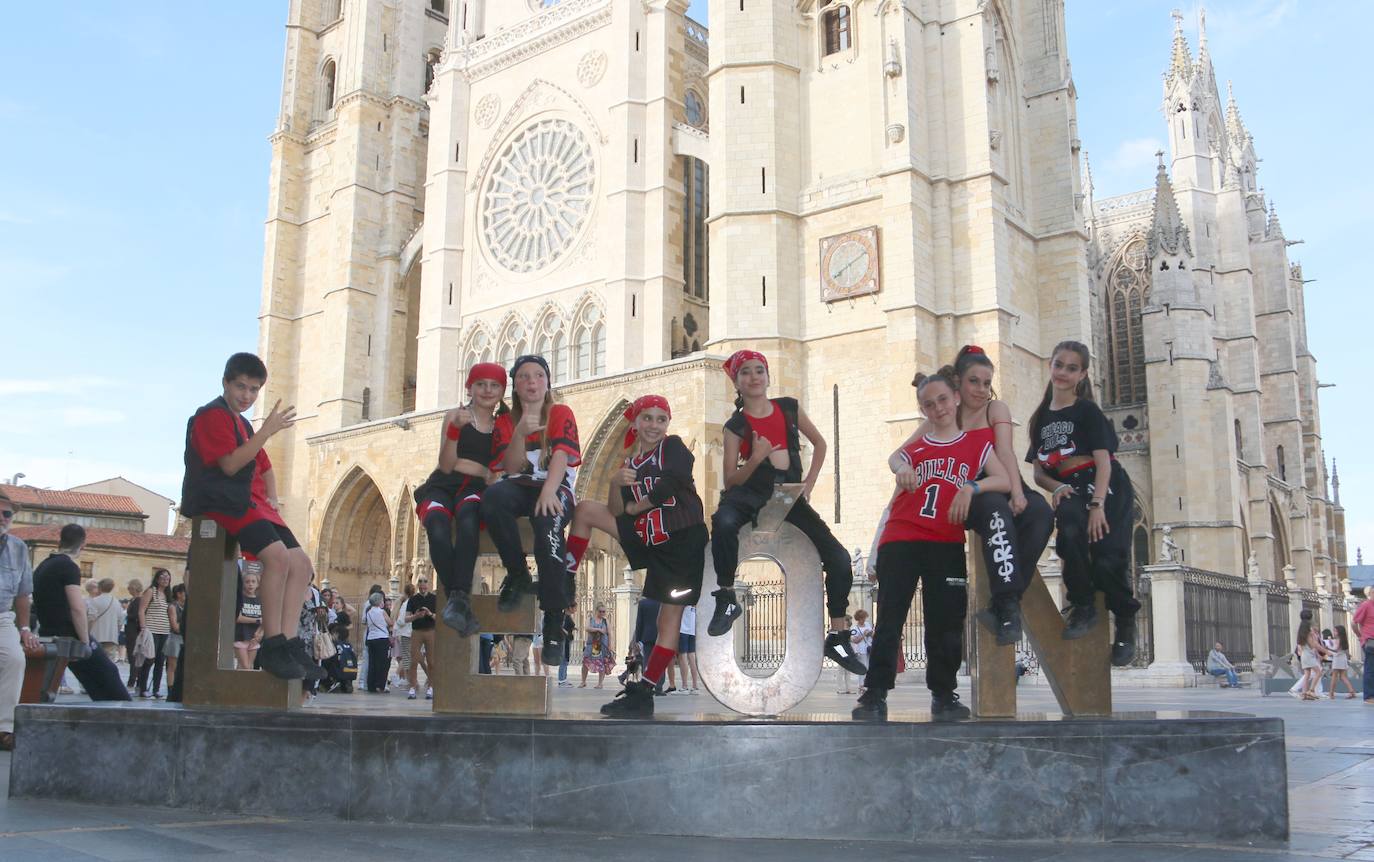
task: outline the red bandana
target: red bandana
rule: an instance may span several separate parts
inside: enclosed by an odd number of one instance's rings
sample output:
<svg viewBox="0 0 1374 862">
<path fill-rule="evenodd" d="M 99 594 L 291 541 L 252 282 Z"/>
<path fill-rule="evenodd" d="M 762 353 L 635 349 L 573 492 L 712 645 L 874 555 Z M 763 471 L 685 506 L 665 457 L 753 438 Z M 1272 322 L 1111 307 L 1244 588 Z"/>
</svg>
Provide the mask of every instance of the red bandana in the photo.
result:
<svg viewBox="0 0 1374 862">
<path fill-rule="evenodd" d="M 666 412 L 670 419 L 672 414 L 669 402 L 661 395 L 645 395 L 635 400 L 624 412 L 624 418 L 630 423 L 630 427 L 626 433 L 624 440 L 624 449 L 633 446 L 638 436 L 635 424 L 636 419 L 645 409 L 658 408 Z"/>
<path fill-rule="evenodd" d="M 767 371 L 768 363 L 766 357 L 760 352 L 749 350 L 738 350 L 724 362 L 724 371 L 733 382 L 740 368 L 746 361 L 755 360 L 761 361 Z"/>
<path fill-rule="evenodd" d="M 491 380 L 499 383 L 504 389 L 507 385 L 507 374 L 505 368 L 497 363 L 484 362 L 473 365 L 469 372 L 465 387 L 470 387 L 479 380 Z"/>
</svg>

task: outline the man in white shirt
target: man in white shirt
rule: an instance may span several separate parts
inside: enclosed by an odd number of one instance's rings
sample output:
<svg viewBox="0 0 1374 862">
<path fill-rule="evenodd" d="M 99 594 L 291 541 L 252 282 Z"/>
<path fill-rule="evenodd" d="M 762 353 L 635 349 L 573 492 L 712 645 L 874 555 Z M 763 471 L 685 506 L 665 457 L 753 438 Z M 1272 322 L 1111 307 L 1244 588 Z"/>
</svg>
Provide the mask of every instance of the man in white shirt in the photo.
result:
<svg viewBox="0 0 1374 862">
<path fill-rule="evenodd" d="M 18 506 L 0 492 L 0 750 L 12 752 L 14 744 L 14 710 L 21 694 L 26 661 L 24 649 L 38 647 L 38 638 L 30 629 L 32 582 L 32 570 L 28 547 L 19 539 L 8 534 Z"/>
</svg>

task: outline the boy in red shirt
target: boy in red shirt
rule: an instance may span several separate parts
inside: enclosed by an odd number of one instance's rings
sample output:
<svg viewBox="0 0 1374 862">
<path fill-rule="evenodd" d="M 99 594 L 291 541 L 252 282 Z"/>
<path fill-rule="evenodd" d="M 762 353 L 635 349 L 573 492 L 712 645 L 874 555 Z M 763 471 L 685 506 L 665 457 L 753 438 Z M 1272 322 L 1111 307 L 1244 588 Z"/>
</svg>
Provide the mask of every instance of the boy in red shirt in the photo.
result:
<svg viewBox="0 0 1374 862">
<path fill-rule="evenodd" d="M 261 589 L 263 639 L 258 657 L 260 667 L 280 679 L 320 679 L 323 674 L 298 636 L 288 639 L 285 632 L 295 632 L 300 609 L 314 574 L 311 561 L 277 511 L 277 489 L 271 462 L 263 447 L 274 434 L 295 424 L 295 408 L 276 403 L 256 433 L 242 414 L 251 409 L 268 377 L 265 365 L 255 354 L 235 353 L 225 365 L 222 395 L 199 409 L 187 424 L 181 511 L 184 516 L 210 518 L 236 538 L 243 553 L 256 557 L 263 565 Z"/>
</svg>

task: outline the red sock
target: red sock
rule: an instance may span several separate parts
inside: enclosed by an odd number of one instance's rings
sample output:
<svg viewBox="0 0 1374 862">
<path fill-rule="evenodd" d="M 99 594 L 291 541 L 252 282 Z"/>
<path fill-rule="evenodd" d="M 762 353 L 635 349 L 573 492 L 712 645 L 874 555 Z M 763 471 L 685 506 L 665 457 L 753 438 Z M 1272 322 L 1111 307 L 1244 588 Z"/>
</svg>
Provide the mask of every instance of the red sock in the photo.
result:
<svg viewBox="0 0 1374 862">
<path fill-rule="evenodd" d="M 644 680 L 656 686 L 662 680 L 666 670 L 676 654 L 676 650 L 670 650 L 656 644 L 652 650 L 643 676 Z"/>
<path fill-rule="evenodd" d="M 566 541 L 566 548 L 568 564 L 568 571 L 576 574 L 582 558 L 589 545 L 589 537 L 570 536 Z"/>
</svg>

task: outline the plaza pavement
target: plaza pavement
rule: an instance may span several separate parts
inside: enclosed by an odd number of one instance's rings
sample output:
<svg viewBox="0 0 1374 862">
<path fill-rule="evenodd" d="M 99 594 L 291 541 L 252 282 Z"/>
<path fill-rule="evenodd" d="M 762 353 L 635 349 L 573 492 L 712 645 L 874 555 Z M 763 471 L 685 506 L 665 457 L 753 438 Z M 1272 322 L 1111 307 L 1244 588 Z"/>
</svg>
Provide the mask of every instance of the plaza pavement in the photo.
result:
<svg viewBox="0 0 1374 862">
<path fill-rule="evenodd" d="M 632 838 L 544 832 L 537 833 L 393 823 L 367 824 L 235 816 L 119 805 L 97 806 L 7 799 L 10 755 L 0 753 L 0 860 L 108 860 L 116 862 L 194 858 L 215 862 L 321 858 L 378 860 L 426 855 L 439 859 L 538 860 L 542 862 L 663 862 L 746 859 L 755 862 L 804 862 L 861 857 L 867 862 L 920 859 L 948 862 L 1134 862 L 1148 860 L 1234 862 L 1333 859 L 1374 862 L 1374 708 L 1356 699 L 1304 703 L 1283 695 L 1260 696 L 1255 689 L 1225 690 L 1209 687 L 1190 689 L 1118 689 L 1114 697 L 1117 711 L 1227 710 L 1283 718 L 1286 729 L 1292 838 L 1287 848 L 1233 849 L 1202 845 L 1070 845 L 1010 844 L 912 845 L 846 841 L 786 841 L 644 836 Z M 386 695 L 325 695 L 312 709 L 410 713 L 429 709 L 425 700 L 405 701 L 403 688 Z M 855 696 L 837 694 L 834 671 L 827 671 L 795 714 L 846 715 Z M 608 679 L 606 689 L 556 688 L 555 711 L 592 713 L 619 689 Z M 904 680 L 890 697 L 894 716 L 920 717 L 928 702 L 920 680 Z M 708 694 L 659 697 L 656 710 L 664 715 L 722 711 Z M 1018 689 L 1021 712 L 1057 715 L 1052 695 L 1044 685 L 1024 684 Z M 589 806 L 588 817 L 614 829 L 615 811 L 599 812 Z M 130 739 L 130 746 L 152 744 L 152 739 Z M 326 781 L 330 765 L 314 764 Z M 731 824 L 722 822 L 721 835 L 728 836 Z"/>
</svg>

